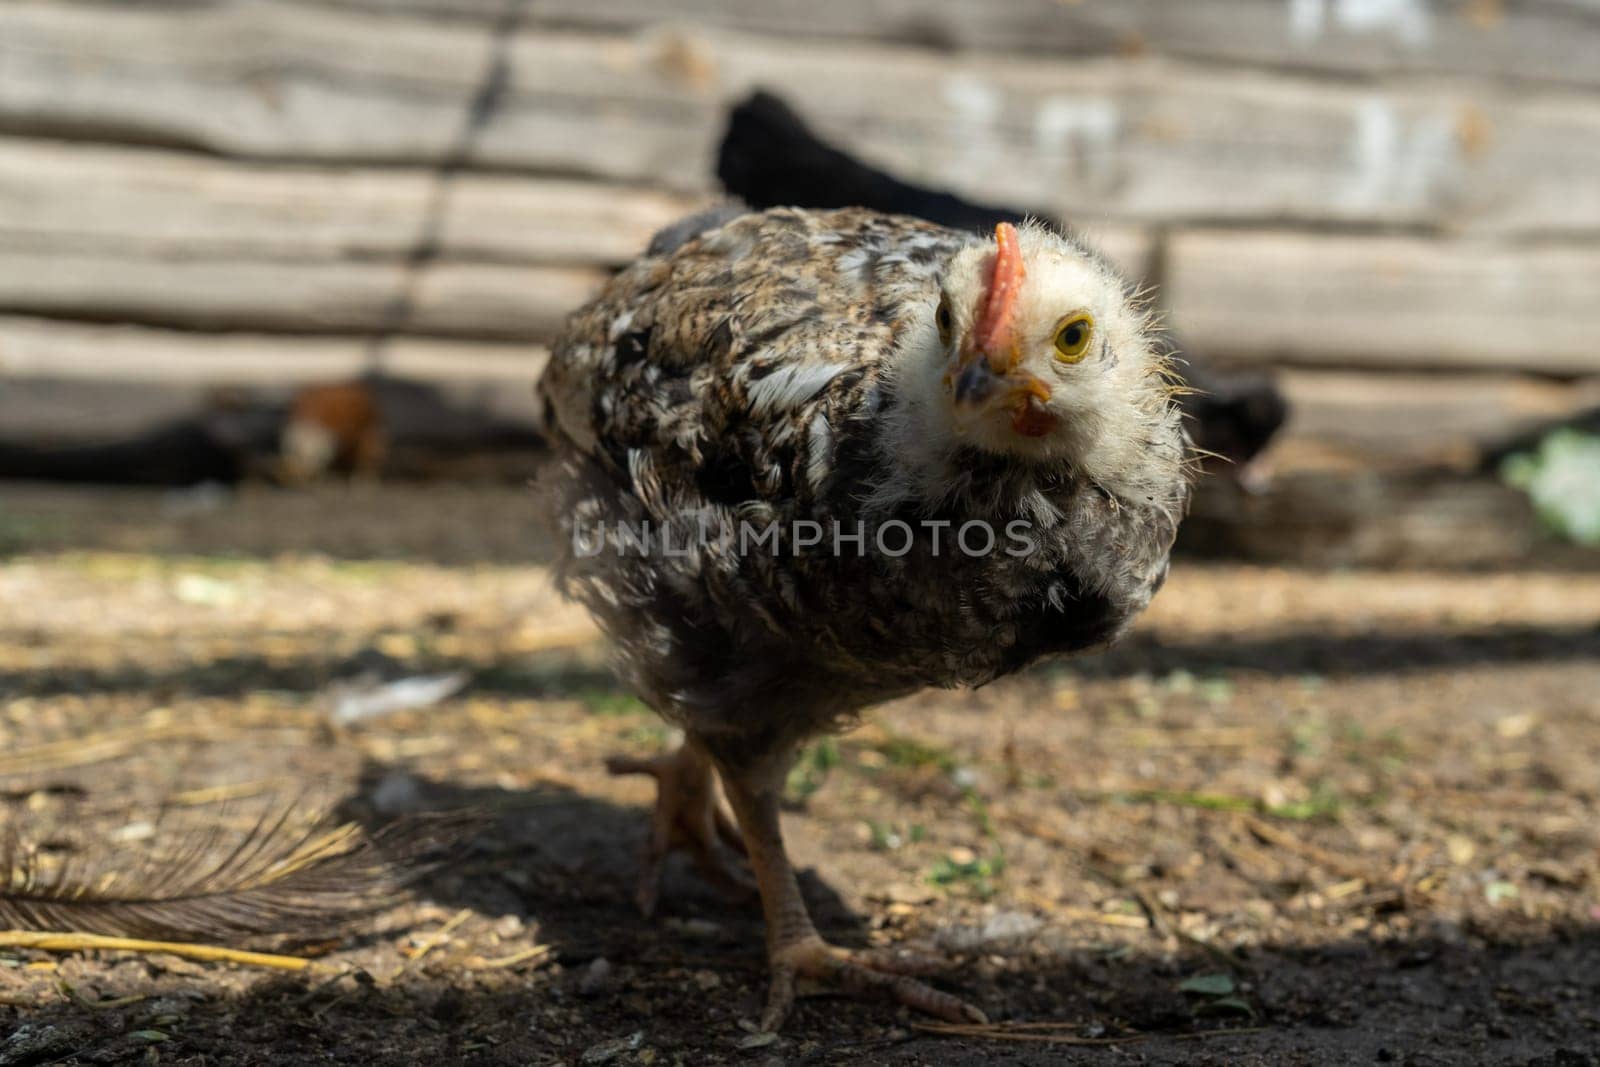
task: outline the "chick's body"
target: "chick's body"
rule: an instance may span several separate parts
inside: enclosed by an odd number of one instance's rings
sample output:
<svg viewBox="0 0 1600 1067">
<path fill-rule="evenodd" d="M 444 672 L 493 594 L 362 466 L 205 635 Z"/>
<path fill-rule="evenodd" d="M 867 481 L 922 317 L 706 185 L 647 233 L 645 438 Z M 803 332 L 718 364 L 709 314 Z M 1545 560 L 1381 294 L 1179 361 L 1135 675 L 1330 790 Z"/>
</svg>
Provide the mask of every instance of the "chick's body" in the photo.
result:
<svg viewBox="0 0 1600 1067">
<path fill-rule="evenodd" d="M 917 221 L 858 210 L 821 212 L 780 209 L 730 219 L 715 215 L 667 234 L 569 322 L 540 386 L 561 464 L 550 480 L 565 533 L 560 571 L 567 591 L 588 606 L 612 639 L 624 677 L 651 706 L 687 732 L 690 767 L 654 768 L 664 788 L 721 769 L 767 908 L 778 1002 L 788 947 L 819 944 L 784 883 L 793 881 L 776 834 L 776 792 L 797 742 L 845 722 L 868 704 L 928 686 L 979 685 L 1046 655 L 1098 646 L 1118 636 L 1159 587 L 1187 492 L 1182 431 L 1162 389 L 1138 376 L 1137 426 L 1098 426 L 1116 411 L 1087 412 L 1079 422 L 1139 440 L 1104 447 L 1019 441 L 1020 454 L 981 447 L 950 431 L 933 358 L 936 310 L 962 263 L 986 261 L 991 242 Z M 715 811 L 659 813 L 651 847 L 659 854 L 675 837 L 708 851 L 718 837 Z M 970 1009 L 907 978 L 882 978 L 902 1000 L 945 1015 L 968 1016 Z M 1081 248 L 1039 252 L 1082 260 L 1091 276 L 1106 269 Z M 796 949 L 789 969 L 811 974 L 822 964 Z M 1108 344 L 1100 356 L 1112 368 L 1120 357 Z M 1088 459 L 1111 455 L 1100 472 Z"/>
</svg>

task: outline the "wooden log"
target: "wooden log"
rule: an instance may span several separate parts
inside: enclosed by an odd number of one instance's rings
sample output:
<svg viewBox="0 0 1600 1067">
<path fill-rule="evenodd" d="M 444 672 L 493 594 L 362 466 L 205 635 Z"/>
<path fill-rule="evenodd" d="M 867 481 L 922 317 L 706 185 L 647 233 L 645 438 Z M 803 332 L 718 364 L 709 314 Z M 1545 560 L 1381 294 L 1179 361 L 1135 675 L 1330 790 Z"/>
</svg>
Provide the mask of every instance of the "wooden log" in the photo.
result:
<svg viewBox="0 0 1600 1067">
<path fill-rule="evenodd" d="M 413 254 L 427 238 L 434 197 L 442 201 L 431 247 L 440 258 L 618 267 L 640 255 L 654 232 L 703 205 L 704 201 L 646 190 L 570 180 L 466 174 L 449 179 L 441 191 L 437 177 L 422 169 L 359 169 L 223 161 L 167 150 L 0 139 L 0 243 L 55 251 L 105 250 L 121 255 L 201 255 L 266 260 L 394 259 Z M 1142 228 L 1090 222 L 1080 232 L 1130 276 L 1142 277 L 1148 270 L 1153 240 Z"/>
<path fill-rule="evenodd" d="M 603 282 L 606 273 L 589 269 L 440 262 L 412 273 L 399 263 L 351 261 L 293 262 L 155 256 L 8 245 L 0 248 L 0 309 L 28 314 L 175 325 L 195 329 L 305 332 L 416 333 L 461 337 L 539 340 L 553 337 L 567 313 L 589 298 Z"/>
<path fill-rule="evenodd" d="M 426 248 L 438 256 L 526 263 L 617 266 L 640 254 L 654 232 L 697 207 L 696 201 L 643 189 L 558 179 L 470 174 L 441 175 L 423 168 L 361 169 L 230 162 L 173 151 L 4 138 L 0 143 L 0 244 L 60 250 L 106 248 L 141 255 L 203 255 L 265 260 L 397 259 Z"/>
<path fill-rule="evenodd" d="M 362 338 L 320 335 L 211 334 L 0 316 L 0 429 L 8 441 L 89 442 L 127 437 L 208 409 L 214 390 L 226 387 L 286 396 L 295 386 L 349 380 L 377 367 L 395 377 L 431 384 L 450 399 L 496 419 L 535 425 L 539 412 L 533 388 L 548 358 L 548 349 L 535 345 L 397 337 L 375 347 Z"/>
<path fill-rule="evenodd" d="M 488 23 L 424 20 L 277 4 L 127 9 L 15 0 L 0 7 L 0 128 L 186 145 L 238 156 L 301 160 L 433 163 L 580 174 L 701 194 L 710 187 L 711 158 L 727 101 L 761 84 L 789 94 L 826 133 L 913 178 L 1065 216 L 1161 222 L 1191 219 L 1423 225 L 1503 231 L 1600 232 L 1600 101 L 1573 94 L 1509 96 L 1485 84 L 1355 84 L 1146 58 L 1021 58 L 668 30 L 623 39 L 544 29 L 519 31 L 506 45 L 508 79 L 482 129 L 462 137 L 473 102 L 490 78 L 498 45 Z"/>
<path fill-rule="evenodd" d="M 1438 242 L 1419 239 L 1214 231 L 1174 235 L 1167 251 L 1164 298 L 1173 319 L 1201 350 L 1247 362 L 1414 368 L 1436 367 L 1538 371 L 1573 376 L 1600 374 L 1600 300 L 1600 250 L 1561 244 L 1503 246 L 1478 242 Z"/>
<path fill-rule="evenodd" d="M 548 350 L 536 345 L 397 337 L 375 349 L 365 339 L 327 335 L 207 334 L 122 325 L 100 325 L 0 315 L 0 393 L 23 381 L 43 379 L 154 384 L 203 390 L 220 386 L 289 386 L 349 379 L 372 368 L 374 351 L 381 357 L 381 369 L 396 376 L 457 385 L 491 383 L 529 397 L 548 357 Z"/>
<path fill-rule="evenodd" d="M 620 31 L 660 24 L 714 26 L 785 37 L 830 37 L 928 45 L 944 49 L 1039 53 L 1056 58 L 1143 52 L 1277 68 L 1294 67 L 1351 74 L 1455 74 L 1592 87 L 1600 84 L 1600 14 L 1590 5 L 1562 0 L 1451 4 L 1418 0 L 1203 0 L 1012 0 L 991 4 L 962 0 L 776 0 L 742 4 L 713 0 L 540 0 L 528 10 L 537 19 Z M 414 13 L 482 22 L 501 19 L 509 8 L 505 0 L 317 0 L 327 8 Z"/>
<path fill-rule="evenodd" d="M 1364 464 L 1391 467 L 1429 461 L 1472 460 L 1489 446 L 1541 425 L 1600 405 L 1600 376 L 1569 383 L 1512 374 L 1412 374 L 1290 368 L 1275 375 L 1292 411 L 1285 432 L 1287 438 L 1340 448 Z"/>
</svg>

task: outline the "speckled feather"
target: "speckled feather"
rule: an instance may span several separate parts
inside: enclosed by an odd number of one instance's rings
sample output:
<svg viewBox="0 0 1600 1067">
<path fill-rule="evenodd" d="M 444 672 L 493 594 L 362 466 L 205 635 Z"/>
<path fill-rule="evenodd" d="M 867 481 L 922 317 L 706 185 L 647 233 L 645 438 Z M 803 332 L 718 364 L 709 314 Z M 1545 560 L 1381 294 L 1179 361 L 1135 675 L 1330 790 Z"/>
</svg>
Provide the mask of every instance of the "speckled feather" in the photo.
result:
<svg viewBox="0 0 1600 1067">
<path fill-rule="evenodd" d="M 539 387 L 561 463 L 544 479 L 563 529 L 560 577 L 567 592 L 587 605 L 613 641 L 624 677 L 661 714 L 693 731 L 725 760 L 780 761 L 798 739 L 842 724 L 870 703 L 928 686 L 980 685 L 1046 655 L 1094 648 L 1118 637 L 1159 587 L 1188 490 L 1181 473 L 1141 499 L 1122 499 L 1061 465 L 1030 463 L 952 444 L 949 479 L 934 499 L 907 493 L 887 426 L 901 403 L 893 368 L 904 333 L 938 301 L 940 272 L 956 252 L 983 239 L 906 218 L 855 210 L 820 212 L 779 209 L 757 214 L 710 213 L 670 230 L 568 323 Z M 950 545 L 956 527 L 980 519 L 1000 531 L 1014 520 L 1027 521 L 1039 548 L 1030 554 L 970 557 Z M 873 530 L 892 519 L 948 521 L 938 555 L 925 535 L 901 558 L 875 550 Z M 782 552 L 699 536 L 702 530 L 736 530 L 739 521 L 780 524 Z M 615 552 L 618 523 L 637 528 L 669 529 L 674 553 Z M 811 551 L 790 552 L 788 532 L 798 519 L 822 524 L 825 542 Z M 1169 467 L 1185 447 L 1174 416 L 1149 443 Z M 848 534 L 865 523 L 865 553 L 848 540 L 836 555 L 828 535 L 837 521 Z M 602 528 L 611 543 L 597 553 L 573 550 Z"/>
</svg>

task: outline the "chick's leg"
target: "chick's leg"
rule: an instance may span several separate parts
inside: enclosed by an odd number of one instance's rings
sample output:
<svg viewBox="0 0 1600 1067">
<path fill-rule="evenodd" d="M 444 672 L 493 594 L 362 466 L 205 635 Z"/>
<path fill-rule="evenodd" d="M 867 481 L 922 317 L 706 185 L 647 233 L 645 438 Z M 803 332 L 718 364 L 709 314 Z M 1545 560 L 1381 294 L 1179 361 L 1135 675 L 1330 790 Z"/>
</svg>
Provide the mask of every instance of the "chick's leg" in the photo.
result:
<svg viewBox="0 0 1600 1067">
<path fill-rule="evenodd" d="M 642 913 L 648 917 L 656 910 L 666 857 L 675 848 L 685 848 L 706 879 L 735 895 L 748 895 L 754 888 L 729 851 L 744 852 L 738 832 L 717 802 L 712 764 L 708 755 L 694 742 L 686 740 L 675 752 L 648 759 L 612 756 L 605 765 L 613 775 L 645 774 L 655 778 L 658 790 L 635 899 Z"/>
<path fill-rule="evenodd" d="M 944 969 L 945 962 L 893 951 L 847 950 L 829 944 L 818 935 L 801 895 L 795 873 L 788 860 L 781 834 L 778 786 L 773 782 L 755 782 L 726 765 L 722 770 L 724 783 L 742 833 L 763 903 L 772 984 L 760 1027 L 769 1031 L 779 1029 L 792 1006 L 798 977 L 815 979 L 850 992 L 878 991 L 922 1012 L 953 1022 L 985 1022 L 983 1012 L 954 996 L 937 990 L 911 977 Z"/>
</svg>

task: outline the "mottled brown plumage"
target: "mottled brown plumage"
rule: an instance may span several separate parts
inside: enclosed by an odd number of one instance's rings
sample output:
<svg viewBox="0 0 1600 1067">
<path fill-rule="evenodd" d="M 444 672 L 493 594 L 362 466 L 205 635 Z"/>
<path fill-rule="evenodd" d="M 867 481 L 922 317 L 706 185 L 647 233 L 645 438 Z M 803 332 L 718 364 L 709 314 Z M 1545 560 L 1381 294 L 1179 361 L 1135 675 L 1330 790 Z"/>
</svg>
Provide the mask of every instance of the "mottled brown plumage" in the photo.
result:
<svg viewBox="0 0 1600 1067">
<path fill-rule="evenodd" d="M 766 903 L 776 985 L 767 1023 L 781 1020 L 794 973 L 824 975 L 849 986 L 883 985 L 906 1002 L 956 1018 L 972 1010 L 905 977 L 885 977 L 893 962 L 842 960 L 810 931 L 777 837 L 776 790 L 798 741 L 846 723 L 869 704 L 926 687 L 980 685 L 1044 656 L 1098 647 L 1120 635 L 1158 588 L 1187 494 L 1183 434 L 1149 324 L 1121 283 L 1094 254 L 1038 227 L 1007 232 L 1011 259 L 997 268 L 994 242 L 899 216 L 779 209 L 756 214 L 710 213 L 674 228 L 570 320 L 540 386 L 561 466 L 549 478 L 564 531 L 561 579 L 609 633 L 625 678 L 656 711 L 686 729 L 690 759 L 652 770 L 665 784 L 721 769 Z M 676 837 L 707 853 L 718 836 L 705 811 L 659 813 L 651 848 L 657 857 Z M 1069 359 L 1050 339 L 1074 315 L 1093 326 L 1093 339 Z M 990 287 L 1011 294 L 997 319 Z M 654 537 L 647 552 L 635 542 L 647 527 Z M 770 544 L 745 534 L 777 528 Z"/>
</svg>

